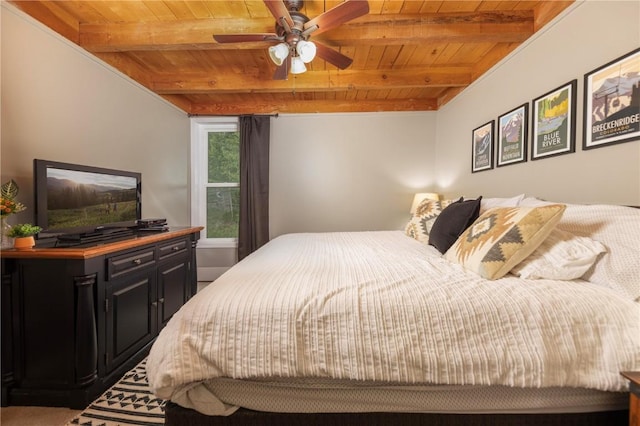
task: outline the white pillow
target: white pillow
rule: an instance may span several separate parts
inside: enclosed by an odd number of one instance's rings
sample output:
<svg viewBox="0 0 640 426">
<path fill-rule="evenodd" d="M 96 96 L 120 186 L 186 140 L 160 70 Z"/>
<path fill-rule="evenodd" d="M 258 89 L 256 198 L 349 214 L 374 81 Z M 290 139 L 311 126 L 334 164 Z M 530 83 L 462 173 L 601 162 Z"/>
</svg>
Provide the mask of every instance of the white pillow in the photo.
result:
<svg viewBox="0 0 640 426">
<path fill-rule="evenodd" d="M 547 201 L 534 197 L 527 197 L 523 199 L 522 199 L 519 204 L 520 206 L 531 207 L 536 207 L 554 204 L 557 204 L 554 202 Z"/>
<path fill-rule="evenodd" d="M 613 205 L 584 205 L 568 204 L 562 219 L 556 227 L 575 235 L 588 237 L 600 241 L 608 251 L 582 276 L 583 280 L 609 287 L 621 291 L 631 299 L 640 302 L 640 209 Z"/>
<path fill-rule="evenodd" d="M 600 253 L 606 252 L 604 245 L 590 238 L 577 236 L 565 231 L 554 229 L 538 248 L 528 257 L 512 269 L 510 272 L 523 278 L 540 279 L 570 280 L 582 277 L 597 260 Z"/>
<path fill-rule="evenodd" d="M 481 213 L 491 208 L 498 207 L 516 207 L 520 205 L 521 201 L 525 198 L 525 194 L 521 194 L 510 198 L 484 198 L 481 200 L 480 211 Z"/>
</svg>

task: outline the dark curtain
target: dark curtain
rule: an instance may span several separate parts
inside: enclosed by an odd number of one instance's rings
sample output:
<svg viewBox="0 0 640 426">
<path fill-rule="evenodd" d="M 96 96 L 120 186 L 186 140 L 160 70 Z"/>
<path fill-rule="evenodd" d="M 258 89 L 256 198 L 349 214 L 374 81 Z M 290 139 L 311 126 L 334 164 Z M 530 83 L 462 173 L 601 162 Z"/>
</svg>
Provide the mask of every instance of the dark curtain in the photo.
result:
<svg viewBox="0 0 640 426">
<path fill-rule="evenodd" d="M 241 116 L 240 121 L 240 196 L 239 211 L 238 261 L 242 259 L 269 241 L 269 155 L 270 133 L 270 116 Z"/>
</svg>

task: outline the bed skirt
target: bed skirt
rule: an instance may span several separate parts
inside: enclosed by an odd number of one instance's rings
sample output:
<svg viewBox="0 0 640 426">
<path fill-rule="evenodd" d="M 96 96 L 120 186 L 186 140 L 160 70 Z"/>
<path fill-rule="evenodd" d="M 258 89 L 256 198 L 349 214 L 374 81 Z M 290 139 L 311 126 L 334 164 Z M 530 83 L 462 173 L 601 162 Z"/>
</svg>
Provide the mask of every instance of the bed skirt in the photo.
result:
<svg viewBox="0 0 640 426">
<path fill-rule="evenodd" d="M 193 410 L 184 408 L 168 401 L 165 410 L 165 426 L 260 426 L 264 425 L 311 426 L 343 425 L 356 426 L 419 426 L 452 426 L 456 425 L 473 426 L 541 426 L 611 426 L 628 424 L 629 410 L 584 413 L 532 414 L 450 414 L 428 413 L 279 413 L 254 411 L 241 408 L 231 416 L 208 416 Z"/>
</svg>

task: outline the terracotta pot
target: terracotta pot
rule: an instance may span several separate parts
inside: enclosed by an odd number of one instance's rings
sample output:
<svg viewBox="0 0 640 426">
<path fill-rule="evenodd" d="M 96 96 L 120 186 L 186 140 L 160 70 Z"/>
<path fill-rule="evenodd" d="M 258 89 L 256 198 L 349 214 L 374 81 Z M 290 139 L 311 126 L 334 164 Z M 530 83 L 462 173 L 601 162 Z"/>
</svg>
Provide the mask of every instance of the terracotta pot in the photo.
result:
<svg viewBox="0 0 640 426">
<path fill-rule="evenodd" d="M 28 236 L 30 237 L 23 237 L 15 238 L 14 241 L 14 248 L 18 250 L 24 250 L 31 249 L 35 244 L 35 240 L 33 236 Z"/>
</svg>

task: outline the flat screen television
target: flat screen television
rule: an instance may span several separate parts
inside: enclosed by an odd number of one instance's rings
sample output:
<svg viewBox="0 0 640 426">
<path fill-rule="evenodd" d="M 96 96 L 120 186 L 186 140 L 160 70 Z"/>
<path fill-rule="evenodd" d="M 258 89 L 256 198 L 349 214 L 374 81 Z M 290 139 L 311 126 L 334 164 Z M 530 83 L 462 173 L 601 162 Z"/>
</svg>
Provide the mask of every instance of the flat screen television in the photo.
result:
<svg viewBox="0 0 640 426">
<path fill-rule="evenodd" d="M 39 159 L 34 159 L 35 206 L 36 224 L 43 228 L 40 237 L 68 234 L 85 234 L 135 226 L 137 220 L 141 219 L 141 173 L 76 164 L 65 163 Z"/>
</svg>

